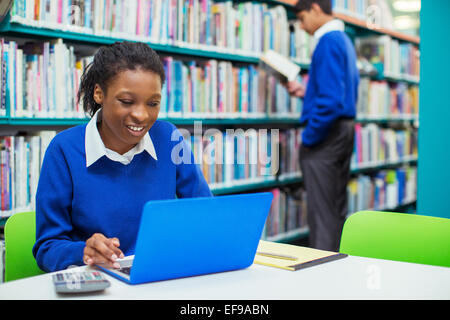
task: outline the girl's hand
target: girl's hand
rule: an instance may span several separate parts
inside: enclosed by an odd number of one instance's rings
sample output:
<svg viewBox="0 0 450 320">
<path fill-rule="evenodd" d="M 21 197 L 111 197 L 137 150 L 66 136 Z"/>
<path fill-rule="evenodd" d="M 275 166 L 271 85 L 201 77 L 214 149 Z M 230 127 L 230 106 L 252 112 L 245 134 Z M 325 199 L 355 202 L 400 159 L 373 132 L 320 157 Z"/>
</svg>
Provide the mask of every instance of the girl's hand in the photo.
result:
<svg viewBox="0 0 450 320">
<path fill-rule="evenodd" d="M 105 267 L 120 268 L 120 264 L 115 261 L 119 258 L 124 258 L 124 255 L 120 249 L 118 248 L 120 245 L 119 239 L 115 238 L 106 238 L 103 234 L 97 233 L 93 235 L 86 241 L 86 245 L 84 249 L 84 253 L 83 260 L 87 265 L 102 264 L 107 265 Z"/>
</svg>

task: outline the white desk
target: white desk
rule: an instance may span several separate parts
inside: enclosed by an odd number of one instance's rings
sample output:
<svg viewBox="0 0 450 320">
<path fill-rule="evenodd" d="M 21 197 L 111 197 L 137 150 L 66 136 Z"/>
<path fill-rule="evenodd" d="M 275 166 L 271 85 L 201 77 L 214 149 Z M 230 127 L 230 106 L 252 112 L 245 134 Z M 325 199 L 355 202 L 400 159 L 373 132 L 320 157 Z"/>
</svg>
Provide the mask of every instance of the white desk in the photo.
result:
<svg viewBox="0 0 450 320">
<path fill-rule="evenodd" d="M 50 273 L 43 275 L 9 282 L 0 285 L 0 300 L 9 299 L 153 299 L 188 300 L 266 300 L 313 299 L 450 299 L 450 268 L 348 256 L 350 257 L 293 272 L 254 264 L 249 268 L 242 270 L 130 286 L 107 275 L 112 285 L 103 292 L 79 295 L 57 295 L 54 290 Z"/>
</svg>

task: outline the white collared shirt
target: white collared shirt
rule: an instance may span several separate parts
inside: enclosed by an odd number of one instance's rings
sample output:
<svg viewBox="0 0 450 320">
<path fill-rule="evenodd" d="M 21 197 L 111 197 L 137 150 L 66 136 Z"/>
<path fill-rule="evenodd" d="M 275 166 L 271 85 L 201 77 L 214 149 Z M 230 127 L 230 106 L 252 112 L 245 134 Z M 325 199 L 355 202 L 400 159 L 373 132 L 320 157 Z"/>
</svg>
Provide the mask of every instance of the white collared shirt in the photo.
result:
<svg viewBox="0 0 450 320">
<path fill-rule="evenodd" d="M 100 158 L 105 155 L 110 159 L 121 163 L 127 165 L 131 162 L 134 156 L 144 151 L 144 150 L 148 152 L 150 156 L 157 160 L 156 152 L 152 141 L 149 134 L 147 134 L 141 139 L 137 145 L 123 155 L 116 152 L 105 147 L 97 127 L 97 122 L 101 121 L 101 109 L 99 109 L 90 120 L 86 127 L 85 141 L 86 161 L 86 167 L 88 167 L 94 163 Z"/>
<path fill-rule="evenodd" d="M 335 19 L 326 23 L 316 30 L 314 34 L 314 39 L 317 41 L 325 34 L 332 31 L 344 31 L 345 27 L 344 23 L 341 20 Z"/>
</svg>

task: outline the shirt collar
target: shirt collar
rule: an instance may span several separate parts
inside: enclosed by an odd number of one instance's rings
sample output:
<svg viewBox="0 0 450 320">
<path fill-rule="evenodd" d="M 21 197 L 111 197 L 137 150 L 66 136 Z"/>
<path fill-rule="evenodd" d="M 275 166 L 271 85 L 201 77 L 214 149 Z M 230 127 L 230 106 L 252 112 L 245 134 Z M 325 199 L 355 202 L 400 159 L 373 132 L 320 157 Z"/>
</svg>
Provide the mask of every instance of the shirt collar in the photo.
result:
<svg viewBox="0 0 450 320">
<path fill-rule="evenodd" d="M 318 40 L 325 34 L 332 31 L 343 31 L 345 30 L 345 26 L 343 22 L 342 21 L 337 19 L 334 19 L 324 24 L 318 29 L 314 32 L 314 37 L 316 41 Z"/>
<path fill-rule="evenodd" d="M 90 120 L 86 127 L 85 141 L 86 161 L 86 167 L 88 167 L 94 163 L 103 156 L 106 156 L 112 160 L 121 162 L 127 165 L 132 160 L 133 156 L 145 150 L 151 156 L 156 160 L 157 160 L 156 152 L 150 136 L 148 133 L 140 140 L 138 144 L 125 154 L 122 156 L 115 152 L 106 148 L 102 140 L 97 127 L 97 122 L 101 120 L 101 109 L 99 109 Z"/>
</svg>

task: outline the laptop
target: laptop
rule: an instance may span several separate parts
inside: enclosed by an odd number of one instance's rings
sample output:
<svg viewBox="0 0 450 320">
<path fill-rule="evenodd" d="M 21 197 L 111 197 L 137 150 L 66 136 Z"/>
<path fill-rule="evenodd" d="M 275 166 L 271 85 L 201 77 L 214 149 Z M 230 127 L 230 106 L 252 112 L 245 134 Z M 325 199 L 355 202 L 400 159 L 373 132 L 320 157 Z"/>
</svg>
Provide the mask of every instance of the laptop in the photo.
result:
<svg viewBox="0 0 450 320">
<path fill-rule="evenodd" d="M 144 206 L 137 238 L 134 255 L 119 259 L 120 269 L 115 269 L 98 266 L 107 273 L 129 284 L 137 284 L 207 274 L 248 268 L 253 262 L 273 197 L 271 192 L 245 194 L 210 197 L 148 201 Z"/>
</svg>

